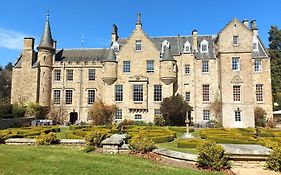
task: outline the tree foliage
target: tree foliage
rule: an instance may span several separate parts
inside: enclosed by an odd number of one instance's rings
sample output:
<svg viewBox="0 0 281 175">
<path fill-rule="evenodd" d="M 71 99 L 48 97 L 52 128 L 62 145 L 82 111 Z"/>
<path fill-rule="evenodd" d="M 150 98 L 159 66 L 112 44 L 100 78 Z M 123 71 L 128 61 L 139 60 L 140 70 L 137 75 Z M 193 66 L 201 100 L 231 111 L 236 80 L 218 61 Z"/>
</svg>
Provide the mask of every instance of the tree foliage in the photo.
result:
<svg viewBox="0 0 281 175">
<path fill-rule="evenodd" d="M 259 107 L 256 107 L 254 111 L 255 122 L 255 126 L 264 127 L 266 124 L 266 112 L 263 108 Z"/>
<path fill-rule="evenodd" d="M 11 85 L 12 73 L 10 69 L 4 69 L 0 68 L 0 99 L 7 97 L 10 97 L 11 95 Z"/>
<path fill-rule="evenodd" d="M 92 120 L 94 125 L 101 125 L 110 124 L 112 123 L 114 114 L 117 108 L 116 105 L 107 105 L 102 102 L 102 100 L 97 100 L 97 101 L 93 103 L 93 105 L 89 110 L 89 115 Z"/>
<path fill-rule="evenodd" d="M 270 41 L 269 47 L 269 51 L 268 49 L 271 59 L 271 70 L 272 88 L 273 95 L 275 98 L 277 93 L 281 93 L 281 30 L 279 30 L 277 26 L 271 26 L 271 28 L 269 32 L 269 43 Z M 279 105 L 281 105 L 280 103 Z"/>
<path fill-rule="evenodd" d="M 160 110 L 163 117 L 166 125 L 178 126 L 185 125 L 186 115 L 186 114 L 188 111 L 192 111 L 192 107 L 185 101 L 183 99 L 181 95 L 177 94 L 167 98 L 164 98 L 162 103 L 161 104 Z"/>
</svg>

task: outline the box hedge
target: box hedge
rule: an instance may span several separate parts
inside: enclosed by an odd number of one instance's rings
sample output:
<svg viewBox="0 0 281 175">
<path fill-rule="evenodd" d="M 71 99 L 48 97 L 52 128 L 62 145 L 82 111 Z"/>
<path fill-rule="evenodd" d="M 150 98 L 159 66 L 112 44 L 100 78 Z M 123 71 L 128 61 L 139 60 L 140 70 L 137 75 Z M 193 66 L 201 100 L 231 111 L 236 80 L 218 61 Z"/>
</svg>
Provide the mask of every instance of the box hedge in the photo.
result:
<svg viewBox="0 0 281 175">
<path fill-rule="evenodd" d="M 195 139 L 179 139 L 177 145 L 178 148 L 195 148 L 202 143 L 203 140 L 202 139 L 198 139 L 194 138 Z"/>
</svg>

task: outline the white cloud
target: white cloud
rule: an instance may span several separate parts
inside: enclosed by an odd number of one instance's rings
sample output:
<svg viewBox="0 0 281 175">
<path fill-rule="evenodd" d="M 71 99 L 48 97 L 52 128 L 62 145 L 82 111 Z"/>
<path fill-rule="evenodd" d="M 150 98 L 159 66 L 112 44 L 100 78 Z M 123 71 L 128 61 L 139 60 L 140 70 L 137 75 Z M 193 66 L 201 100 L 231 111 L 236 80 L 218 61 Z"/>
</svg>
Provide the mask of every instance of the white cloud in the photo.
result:
<svg viewBox="0 0 281 175">
<path fill-rule="evenodd" d="M 28 36 L 26 34 L 14 31 L 1 28 L 0 29 L 0 46 L 1 48 L 14 49 L 22 49 L 23 47 L 23 41 L 24 37 Z"/>
</svg>

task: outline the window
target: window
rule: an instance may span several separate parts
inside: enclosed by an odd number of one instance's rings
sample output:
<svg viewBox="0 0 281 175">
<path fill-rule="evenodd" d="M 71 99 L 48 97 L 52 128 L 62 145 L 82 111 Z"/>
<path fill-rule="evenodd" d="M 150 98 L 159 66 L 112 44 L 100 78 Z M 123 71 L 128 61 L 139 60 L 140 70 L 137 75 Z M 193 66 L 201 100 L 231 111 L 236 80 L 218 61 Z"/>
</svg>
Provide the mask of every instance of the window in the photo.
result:
<svg viewBox="0 0 281 175">
<path fill-rule="evenodd" d="M 185 101 L 190 102 L 190 92 L 185 92 Z"/>
<path fill-rule="evenodd" d="M 73 90 L 66 90 L 65 93 L 65 100 L 66 104 L 72 104 L 72 102 Z"/>
<path fill-rule="evenodd" d="M 73 81 L 73 70 L 71 69 L 67 69 L 66 72 L 66 80 L 69 81 Z"/>
<path fill-rule="evenodd" d="M 160 85 L 154 85 L 154 101 L 162 101 L 162 86 Z"/>
<path fill-rule="evenodd" d="M 135 120 L 142 120 L 142 115 L 138 114 L 135 115 Z"/>
<path fill-rule="evenodd" d="M 263 85 L 261 84 L 256 84 L 256 98 L 257 102 L 263 102 Z"/>
<path fill-rule="evenodd" d="M 204 39 L 201 43 L 200 45 L 201 47 L 201 52 L 208 52 L 208 42 Z"/>
<path fill-rule="evenodd" d="M 53 93 L 53 101 L 55 105 L 56 105 L 60 104 L 60 100 L 61 96 L 60 98 L 61 94 L 61 91 L 59 90 L 54 90 Z"/>
<path fill-rule="evenodd" d="M 160 109 L 154 109 L 154 115 L 161 115 L 161 113 Z"/>
<path fill-rule="evenodd" d="M 185 53 L 189 53 L 191 49 L 190 48 L 190 44 L 187 40 L 186 43 L 184 45 L 184 51 Z"/>
<path fill-rule="evenodd" d="M 257 42 L 254 42 L 253 45 L 253 51 L 258 51 L 258 46 Z"/>
<path fill-rule="evenodd" d="M 136 40 L 135 43 L 135 48 L 136 46 L 135 50 L 137 51 L 141 51 L 142 49 L 142 44 L 141 40 Z"/>
<path fill-rule="evenodd" d="M 133 85 L 133 98 L 135 102 L 138 102 L 143 101 L 143 85 Z"/>
<path fill-rule="evenodd" d="M 54 81 L 60 81 L 61 79 L 61 70 L 56 69 L 55 71 L 54 69 Z"/>
<path fill-rule="evenodd" d="M 169 42 L 166 40 L 162 42 L 162 47 L 161 45 L 162 51 L 161 49 L 162 52 L 160 53 L 164 53 L 165 47 L 169 48 Z"/>
<path fill-rule="evenodd" d="M 115 101 L 123 101 L 123 85 L 115 85 Z"/>
<path fill-rule="evenodd" d="M 89 81 L 94 81 L 95 79 L 95 69 L 89 69 L 88 72 L 88 77 Z"/>
<path fill-rule="evenodd" d="M 115 119 L 118 120 L 122 119 L 122 109 L 117 109 L 115 112 Z"/>
<path fill-rule="evenodd" d="M 238 36 L 233 36 L 233 46 L 238 46 Z"/>
<path fill-rule="evenodd" d="M 262 70 L 262 60 L 258 59 L 256 59 L 255 62 L 255 72 L 261 72 Z"/>
<path fill-rule="evenodd" d="M 242 121 L 241 118 L 241 111 L 240 110 L 236 110 L 234 111 L 235 117 L 235 121 L 237 122 L 241 122 Z"/>
<path fill-rule="evenodd" d="M 203 101 L 207 102 L 206 101 L 208 102 L 209 100 L 209 85 L 203 85 Z"/>
<path fill-rule="evenodd" d="M 238 57 L 233 57 L 232 60 L 232 70 L 239 70 L 240 68 L 240 58 Z"/>
<path fill-rule="evenodd" d="M 210 119 L 210 110 L 203 110 L 203 120 L 205 121 L 209 121 Z"/>
<path fill-rule="evenodd" d="M 146 61 L 147 63 L 147 72 L 154 72 L 154 61 L 152 60 L 148 60 Z"/>
<path fill-rule="evenodd" d="M 189 74 L 190 72 L 190 64 L 185 64 L 184 69 L 185 74 Z"/>
<path fill-rule="evenodd" d="M 123 61 L 123 72 L 126 73 L 130 72 L 130 61 Z"/>
<path fill-rule="evenodd" d="M 233 101 L 241 101 L 241 86 L 239 85 L 234 85 L 233 88 Z"/>
<path fill-rule="evenodd" d="M 90 105 L 94 103 L 95 99 L 95 90 L 88 90 L 88 105 Z"/>
<path fill-rule="evenodd" d="M 209 63 L 208 65 L 209 62 L 204 60 L 203 62 L 202 60 L 202 72 L 204 73 L 208 73 L 209 71 Z"/>
</svg>

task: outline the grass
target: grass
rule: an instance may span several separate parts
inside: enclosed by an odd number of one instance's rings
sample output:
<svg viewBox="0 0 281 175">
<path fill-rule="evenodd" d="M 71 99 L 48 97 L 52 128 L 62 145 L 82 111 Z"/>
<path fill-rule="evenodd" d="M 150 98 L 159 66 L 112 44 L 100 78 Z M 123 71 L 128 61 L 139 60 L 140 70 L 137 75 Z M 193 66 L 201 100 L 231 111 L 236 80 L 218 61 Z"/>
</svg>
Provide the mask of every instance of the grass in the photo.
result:
<svg viewBox="0 0 281 175">
<path fill-rule="evenodd" d="M 222 175 L 222 173 L 216 172 L 213 173 L 196 170 L 188 168 L 179 168 L 161 165 L 155 162 L 141 158 L 139 158 L 129 155 L 115 155 L 91 153 L 84 153 L 81 151 L 81 147 L 48 146 L 22 146 L 0 145 L 0 174 L 6 175 L 15 174 L 25 175 L 50 174 L 63 175 L 67 174 L 84 175 L 90 174 L 101 175 L 129 175 L 133 174 L 136 175 L 140 174 L 141 175 L 145 174 L 154 175 L 205 175 L 209 174 L 218 175 Z"/>
<path fill-rule="evenodd" d="M 70 130 L 69 127 L 60 127 L 60 132 L 57 133 L 58 140 L 59 139 L 64 139 L 68 137 L 66 135 L 69 130 Z"/>
</svg>

